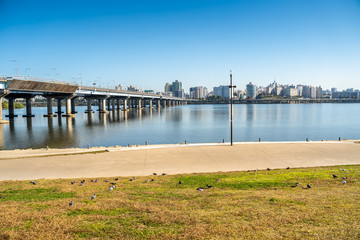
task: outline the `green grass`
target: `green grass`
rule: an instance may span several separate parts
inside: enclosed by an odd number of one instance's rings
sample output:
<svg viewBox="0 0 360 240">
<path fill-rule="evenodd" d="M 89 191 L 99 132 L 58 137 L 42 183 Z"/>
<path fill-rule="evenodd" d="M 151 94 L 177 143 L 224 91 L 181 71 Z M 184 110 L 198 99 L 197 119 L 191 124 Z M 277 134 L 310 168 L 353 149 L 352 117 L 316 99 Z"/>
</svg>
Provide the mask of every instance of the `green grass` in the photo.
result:
<svg viewBox="0 0 360 240">
<path fill-rule="evenodd" d="M 37 180 L 37 185 L 29 184 L 29 181 L 0 181 L 0 239 L 174 239 L 360 239 L 360 165 L 342 166 L 313 168 L 264 170 L 260 171 L 199 174 L 193 174 L 138 177 L 130 183 L 129 178 L 119 178 L 114 191 L 107 191 L 110 184 L 102 181 L 106 179 L 115 182 L 114 178 L 100 178 L 97 183 L 92 183 L 87 178 L 84 186 L 79 186 L 80 179 L 76 179 L 78 183 L 71 186 L 71 180 L 61 179 L 48 180 L 44 179 Z M 341 177 L 346 177 L 347 184 L 341 184 Z M 88 200 L 94 193 L 98 193 L 95 200 Z M 196 191 L 197 187 L 205 187 L 203 192 Z M 306 183 L 312 184 L 312 189 L 307 189 Z M 68 206 L 69 201 L 75 202 L 73 207 Z M 331 174 L 337 174 L 339 178 L 334 179 Z M 155 181 L 144 183 L 154 177 Z M 301 184 L 297 187 L 293 187 L 296 182 Z M 213 186 L 207 189 L 207 184 Z"/>
</svg>

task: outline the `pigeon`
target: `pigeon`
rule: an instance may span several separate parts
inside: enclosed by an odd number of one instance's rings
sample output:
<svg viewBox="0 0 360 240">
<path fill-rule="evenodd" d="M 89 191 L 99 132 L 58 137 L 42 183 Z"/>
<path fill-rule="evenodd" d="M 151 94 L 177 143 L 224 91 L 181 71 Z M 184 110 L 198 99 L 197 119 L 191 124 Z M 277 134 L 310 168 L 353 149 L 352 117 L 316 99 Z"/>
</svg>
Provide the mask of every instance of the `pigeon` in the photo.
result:
<svg viewBox="0 0 360 240">
<path fill-rule="evenodd" d="M 119 178 L 116 178 L 113 180 L 118 181 Z"/>
<path fill-rule="evenodd" d="M 267 170 L 270 170 L 270 168 L 267 168 Z"/>
<path fill-rule="evenodd" d="M 82 182 L 81 181 L 80 186 L 83 186 L 84 184 L 84 182 Z"/>
<path fill-rule="evenodd" d="M 251 172 L 251 170 L 246 171 L 249 172 Z"/>
<path fill-rule="evenodd" d="M 95 194 L 88 199 L 92 200 L 96 198 L 96 193 L 93 193 Z"/>
<path fill-rule="evenodd" d="M 116 187 L 112 185 L 113 186 L 109 186 L 111 187 L 107 190 L 110 191 L 111 191 L 116 188 Z"/>
<path fill-rule="evenodd" d="M 210 185 L 209 185 L 205 185 L 209 188 L 213 187 Z"/>
<path fill-rule="evenodd" d="M 153 175 L 157 175 L 157 173 L 153 173 Z"/>
<path fill-rule="evenodd" d="M 286 168 L 287 170 L 291 168 L 289 167 Z"/>
<path fill-rule="evenodd" d="M 134 180 L 135 180 L 135 177 L 131 178 Z"/>
<path fill-rule="evenodd" d="M 116 185 L 116 183 L 112 182 L 109 184 Z"/>
<path fill-rule="evenodd" d="M 130 180 L 129 178 L 129 181 L 133 181 L 132 177 Z"/>
<path fill-rule="evenodd" d="M 346 177 L 342 177 L 343 180 L 348 179 Z"/>
<path fill-rule="evenodd" d="M 342 182 L 342 184 L 346 184 L 347 183 L 344 179 Z"/>
<path fill-rule="evenodd" d="M 91 179 L 91 180 L 89 181 L 94 182 L 96 181 Z"/>
<path fill-rule="evenodd" d="M 72 207 L 74 205 L 73 201 L 70 201 L 69 203 L 69 207 Z"/>
<path fill-rule="evenodd" d="M 220 182 L 219 181 L 219 179 L 216 179 L 216 183 Z"/>
<path fill-rule="evenodd" d="M 347 171 L 345 169 L 341 169 L 341 171 Z"/>
<path fill-rule="evenodd" d="M 36 185 L 35 181 L 30 181 L 31 184 Z"/>
<path fill-rule="evenodd" d="M 145 183 L 148 183 L 148 180 L 146 178 Z"/>
<path fill-rule="evenodd" d="M 334 174 L 332 174 L 333 178 L 337 178 L 338 176 Z"/>
<path fill-rule="evenodd" d="M 203 188 L 199 188 L 201 187 L 197 188 L 197 191 L 203 192 Z"/>
<path fill-rule="evenodd" d="M 151 181 L 154 181 L 154 179 L 151 179 Z"/>
<path fill-rule="evenodd" d="M 163 176 L 167 175 L 165 174 L 167 173 L 162 173 Z"/>
<path fill-rule="evenodd" d="M 308 182 L 307 187 L 307 188 L 311 188 L 310 184 Z"/>
<path fill-rule="evenodd" d="M 81 183 L 85 183 L 85 180 L 82 180 Z"/>
<path fill-rule="evenodd" d="M 104 180 L 104 182 L 110 182 L 108 180 Z"/>
<path fill-rule="evenodd" d="M 297 182 L 296 181 L 295 186 L 299 186 L 299 182 Z"/>
<path fill-rule="evenodd" d="M 181 180 L 180 182 L 179 180 L 178 184 L 182 184 Z"/>
<path fill-rule="evenodd" d="M 255 169 L 254 172 L 257 172 L 258 170 L 259 169 Z"/>
</svg>

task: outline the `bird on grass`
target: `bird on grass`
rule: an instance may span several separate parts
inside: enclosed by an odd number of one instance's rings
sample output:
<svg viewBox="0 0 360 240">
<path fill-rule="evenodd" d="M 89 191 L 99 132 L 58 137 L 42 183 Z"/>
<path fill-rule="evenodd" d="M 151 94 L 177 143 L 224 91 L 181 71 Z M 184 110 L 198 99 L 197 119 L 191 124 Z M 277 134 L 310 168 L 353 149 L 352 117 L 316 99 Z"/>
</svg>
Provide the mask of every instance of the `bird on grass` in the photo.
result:
<svg viewBox="0 0 360 240">
<path fill-rule="evenodd" d="M 267 168 L 267 170 L 270 170 L 270 168 Z"/>
<path fill-rule="evenodd" d="M 258 170 L 259 169 L 255 169 L 254 172 L 257 172 Z"/>
<path fill-rule="evenodd" d="M 289 167 L 286 168 L 287 170 L 291 168 Z"/>
<path fill-rule="evenodd" d="M 216 179 L 216 183 L 220 182 L 219 181 L 219 179 Z"/>
<path fill-rule="evenodd" d="M 198 189 L 197 187 L 197 191 L 203 192 L 203 188 L 199 187 Z"/>
<path fill-rule="evenodd" d="M 30 181 L 31 184 L 36 185 L 35 181 Z"/>
<path fill-rule="evenodd" d="M 157 175 L 157 173 L 153 173 L 153 175 Z"/>
<path fill-rule="evenodd" d="M 181 180 L 180 182 L 179 180 L 178 184 L 182 184 Z"/>
<path fill-rule="evenodd" d="M 109 182 L 109 180 L 104 180 L 104 182 Z"/>
<path fill-rule="evenodd" d="M 116 187 L 112 185 L 112 187 L 111 185 L 107 191 L 111 191 L 116 188 Z"/>
<path fill-rule="evenodd" d="M 82 180 L 81 183 L 85 183 L 85 180 Z"/>
<path fill-rule="evenodd" d="M 342 177 L 343 180 L 348 179 L 346 177 Z"/>
<path fill-rule="evenodd" d="M 307 187 L 307 188 L 311 188 L 311 186 L 308 182 Z"/>
<path fill-rule="evenodd" d="M 337 178 L 338 176 L 334 174 L 332 174 L 333 178 Z"/>
<path fill-rule="evenodd" d="M 81 181 L 80 186 L 83 186 L 84 184 L 84 182 L 82 182 Z"/>
<path fill-rule="evenodd" d="M 154 181 L 154 179 L 151 179 L 151 181 Z"/>
<path fill-rule="evenodd" d="M 344 169 L 342 169 L 340 170 L 345 172 L 347 170 Z"/>
<path fill-rule="evenodd" d="M 69 203 L 69 207 L 73 207 L 74 204 L 73 201 L 70 201 Z"/>
<path fill-rule="evenodd" d="M 88 199 L 93 200 L 96 198 L 96 193 L 93 193 L 95 194 Z"/>
<path fill-rule="evenodd" d="M 118 181 L 119 178 L 116 178 L 113 180 Z"/>
<path fill-rule="evenodd" d="M 296 187 L 300 185 L 299 184 L 297 181 L 294 186 L 290 186 L 292 187 Z"/>
<path fill-rule="evenodd" d="M 116 185 L 116 183 L 112 182 L 109 184 Z"/>
<path fill-rule="evenodd" d="M 132 177 L 130 180 L 129 178 L 129 181 L 133 181 Z"/>
<path fill-rule="evenodd" d="M 70 183 L 72 184 L 72 185 L 76 183 L 76 181 L 74 181 Z"/>
<path fill-rule="evenodd" d="M 212 186 L 207 184 L 206 186 L 209 188 L 213 187 Z"/>
<path fill-rule="evenodd" d="M 165 174 L 167 173 L 162 173 L 163 176 L 167 175 Z"/>
<path fill-rule="evenodd" d="M 342 182 L 342 184 L 346 184 L 347 183 L 344 179 Z"/>
<path fill-rule="evenodd" d="M 135 177 L 131 178 L 134 180 L 135 180 Z"/>
<path fill-rule="evenodd" d="M 251 172 L 251 170 L 246 171 L 249 172 Z"/>
<path fill-rule="evenodd" d="M 145 183 L 148 183 L 148 179 L 147 180 L 146 178 Z"/>
</svg>

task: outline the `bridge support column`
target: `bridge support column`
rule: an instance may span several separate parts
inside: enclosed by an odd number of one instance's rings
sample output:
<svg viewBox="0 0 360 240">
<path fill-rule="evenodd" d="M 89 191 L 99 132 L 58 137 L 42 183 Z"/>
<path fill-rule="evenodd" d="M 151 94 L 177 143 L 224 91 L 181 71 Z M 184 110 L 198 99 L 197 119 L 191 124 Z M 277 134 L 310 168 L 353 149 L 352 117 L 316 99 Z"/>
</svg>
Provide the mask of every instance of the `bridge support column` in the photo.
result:
<svg viewBox="0 0 360 240">
<path fill-rule="evenodd" d="M 107 111 L 110 111 L 111 107 L 111 102 L 112 98 L 111 100 L 110 98 L 106 100 L 107 102 Z"/>
<path fill-rule="evenodd" d="M 72 117 L 75 115 L 71 113 L 71 98 L 67 98 L 65 99 L 66 103 L 65 101 L 66 106 L 66 110 L 64 115 L 61 116 L 68 117 Z"/>
<path fill-rule="evenodd" d="M 18 116 L 19 115 L 15 115 L 14 112 L 14 98 L 9 98 L 8 101 L 8 110 L 9 114 L 4 117 L 6 117 L 13 118 Z"/>
<path fill-rule="evenodd" d="M 95 112 L 92 110 L 91 103 L 91 98 L 89 98 L 85 99 L 87 100 L 87 111 L 86 109 L 85 113 L 91 113 Z"/>
<path fill-rule="evenodd" d="M 117 99 L 117 110 L 120 111 L 120 99 Z"/>
<path fill-rule="evenodd" d="M 115 99 L 111 99 L 112 103 L 112 110 L 114 113 L 116 109 L 115 108 Z"/>
<path fill-rule="evenodd" d="M 76 114 L 77 113 L 75 109 L 75 98 L 71 98 L 71 114 Z"/>
<path fill-rule="evenodd" d="M 152 109 L 153 107 L 153 103 L 152 99 L 150 100 L 149 101 L 149 108 Z"/>
<path fill-rule="evenodd" d="M 159 100 L 157 100 L 157 108 L 160 109 L 161 107 L 161 101 Z"/>
<path fill-rule="evenodd" d="M 3 99 L 4 98 L 0 97 L 0 124 L 5 124 L 9 123 L 9 121 L 3 120 L 2 113 L 2 105 Z"/>
<path fill-rule="evenodd" d="M 27 97 L 26 100 L 26 115 L 23 115 L 23 117 L 34 117 L 36 116 L 32 114 L 31 103 L 31 99 L 32 99 L 31 97 Z"/>
<path fill-rule="evenodd" d="M 100 100 L 101 102 L 100 107 L 101 105 L 100 111 L 98 112 L 103 113 L 108 113 L 108 111 L 106 111 L 106 98 Z"/>
<path fill-rule="evenodd" d="M 163 107 L 166 108 L 167 102 L 167 100 L 163 100 Z"/>
<path fill-rule="evenodd" d="M 57 112 L 56 112 L 60 117 L 63 112 L 62 111 L 62 107 L 61 100 L 63 99 L 59 98 L 57 100 Z"/>
<path fill-rule="evenodd" d="M 124 99 L 123 102 L 123 111 L 127 111 L 127 107 L 128 99 Z"/>
<path fill-rule="evenodd" d="M 53 98 L 51 97 L 47 97 L 47 114 L 43 116 L 46 117 L 55 117 L 57 116 L 53 114 L 52 105 Z"/>
</svg>

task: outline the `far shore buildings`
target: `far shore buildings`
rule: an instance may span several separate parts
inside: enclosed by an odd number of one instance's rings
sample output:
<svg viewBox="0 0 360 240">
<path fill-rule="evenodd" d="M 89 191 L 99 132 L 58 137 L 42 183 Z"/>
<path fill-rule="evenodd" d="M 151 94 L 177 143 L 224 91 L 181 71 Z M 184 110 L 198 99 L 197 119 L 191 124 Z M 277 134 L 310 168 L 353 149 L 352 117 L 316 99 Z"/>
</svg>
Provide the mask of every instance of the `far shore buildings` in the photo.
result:
<svg viewBox="0 0 360 240">
<path fill-rule="evenodd" d="M 250 83 L 246 85 L 246 98 L 248 98 L 255 99 L 257 95 L 257 86 L 251 82 Z"/>
<path fill-rule="evenodd" d="M 191 87 L 189 90 L 189 98 L 192 99 L 204 99 L 208 96 L 208 92 L 206 87 L 200 86 L 196 86 L 198 87 Z"/>
<path fill-rule="evenodd" d="M 222 85 L 218 87 L 214 87 L 213 90 L 213 95 L 223 97 L 225 99 L 229 100 L 230 98 L 230 90 L 229 85 Z"/>
<path fill-rule="evenodd" d="M 165 94 L 168 96 L 172 96 L 182 98 L 184 98 L 185 94 L 184 95 L 184 90 L 182 88 L 182 83 L 177 80 L 175 80 L 175 81 L 170 84 L 171 83 L 166 83 L 164 89 Z"/>
<path fill-rule="evenodd" d="M 134 85 L 132 83 L 128 88 L 127 90 L 129 91 L 136 92 L 142 92 L 142 90 Z"/>
</svg>

